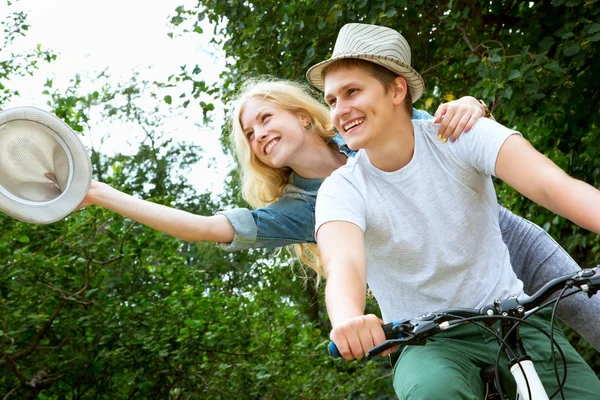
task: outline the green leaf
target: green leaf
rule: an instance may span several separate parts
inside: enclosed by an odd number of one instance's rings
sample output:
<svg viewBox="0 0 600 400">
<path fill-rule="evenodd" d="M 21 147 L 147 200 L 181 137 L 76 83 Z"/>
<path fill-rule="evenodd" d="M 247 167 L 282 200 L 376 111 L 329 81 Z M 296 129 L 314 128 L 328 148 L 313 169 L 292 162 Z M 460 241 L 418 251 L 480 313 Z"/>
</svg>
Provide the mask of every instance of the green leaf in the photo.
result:
<svg viewBox="0 0 600 400">
<path fill-rule="evenodd" d="M 574 42 L 571 41 L 564 44 L 563 51 L 564 55 L 567 56 L 572 56 L 576 54 L 580 51 L 580 46 L 578 43 Z"/>
<path fill-rule="evenodd" d="M 24 235 L 18 238 L 18 241 L 22 243 L 28 243 L 30 242 L 30 238 L 28 236 Z"/>
<path fill-rule="evenodd" d="M 394 8 L 390 8 L 392 9 L 388 9 L 385 13 L 386 16 L 390 18 L 397 14 L 397 10 Z"/>
<path fill-rule="evenodd" d="M 559 74 L 564 74 L 564 70 L 560 67 L 556 61 L 552 61 L 544 65 L 544 69 L 554 72 L 561 73 Z"/>
<path fill-rule="evenodd" d="M 522 77 L 521 76 L 521 74 L 519 70 L 512 70 L 509 75 L 508 79 L 507 79 L 508 81 Z"/>
<path fill-rule="evenodd" d="M 172 104 L 172 97 L 169 95 L 168 95 L 164 97 L 164 101 L 168 104 L 170 104 L 168 105 Z"/>
<path fill-rule="evenodd" d="M 511 86 L 507 85 L 502 91 L 502 97 L 503 97 L 507 99 L 511 99 L 513 94 L 513 90 Z"/>
<path fill-rule="evenodd" d="M 478 62 L 481 59 L 475 54 L 473 54 L 466 60 L 465 65 L 468 65 L 472 63 Z"/>
<path fill-rule="evenodd" d="M 478 69 L 478 73 L 481 77 L 485 78 L 489 77 L 489 67 L 483 62 L 479 64 Z"/>
<path fill-rule="evenodd" d="M 591 24 L 586 26 L 584 30 L 585 31 L 587 35 L 592 35 L 597 32 L 600 32 L 600 23 L 593 23 Z"/>
<path fill-rule="evenodd" d="M 493 54 L 492 56 L 488 58 L 488 61 L 492 63 L 497 63 L 501 61 L 501 56 L 500 58 L 499 54 Z"/>
<path fill-rule="evenodd" d="M 554 44 L 554 40 L 552 36 L 545 36 L 539 43 L 539 47 L 542 49 L 547 50 Z"/>
</svg>

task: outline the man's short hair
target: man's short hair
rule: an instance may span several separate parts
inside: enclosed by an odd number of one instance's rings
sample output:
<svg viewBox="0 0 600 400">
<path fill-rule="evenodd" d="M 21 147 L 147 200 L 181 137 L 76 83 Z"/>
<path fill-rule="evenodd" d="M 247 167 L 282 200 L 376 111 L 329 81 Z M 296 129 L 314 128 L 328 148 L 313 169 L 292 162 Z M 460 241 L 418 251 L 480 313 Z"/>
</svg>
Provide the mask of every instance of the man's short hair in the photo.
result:
<svg viewBox="0 0 600 400">
<path fill-rule="evenodd" d="M 347 69 L 356 68 L 360 68 L 379 81 L 382 85 L 386 93 L 393 88 L 396 78 L 401 76 L 382 66 L 365 60 L 352 58 L 338 60 L 324 68 L 322 72 L 323 79 L 326 75 L 329 72 L 343 68 Z M 412 101 L 410 91 L 407 87 L 406 95 L 404 101 L 405 109 L 411 118 L 413 113 Z"/>
</svg>

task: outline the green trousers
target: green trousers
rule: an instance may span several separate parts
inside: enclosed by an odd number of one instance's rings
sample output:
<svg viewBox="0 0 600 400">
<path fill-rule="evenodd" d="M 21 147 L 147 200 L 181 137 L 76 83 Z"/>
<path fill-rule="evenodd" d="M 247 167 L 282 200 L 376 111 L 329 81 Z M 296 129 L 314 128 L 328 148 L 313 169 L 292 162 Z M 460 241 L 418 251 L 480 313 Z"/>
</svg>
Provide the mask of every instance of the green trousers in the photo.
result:
<svg viewBox="0 0 600 400">
<path fill-rule="evenodd" d="M 448 399 L 467 399 L 480 400 L 484 398 L 485 388 L 480 376 L 481 370 L 489 365 L 494 365 L 499 347 L 497 339 L 486 330 L 473 324 L 464 324 L 437 334 L 423 346 L 405 346 L 394 368 L 394 388 L 399 399 L 421 399 L 425 400 Z M 567 361 L 567 381 L 562 389 L 566 400 L 600 399 L 600 382 L 593 371 L 569 343 L 563 334 L 555 324 L 554 337 L 564 353 Z M 549 339 L 545 335 L 529 325 L 521 324 L 520 333 L 527 353 L 532 359 L 537 372 L 549 396 L 558 388 L 553 366 Z M 516 386 L 508 367 L 508 359 L 503 350 L 500 365 L 504 393 L 514 400 L 516 393 Z M 550 310 L 544 310 L 526 320 L 550 333 Z M 564 370 L 561 357 L 555 347 L 559 375 L 562 380 Z M 491 328 L 495 331 L 499 324 L 497 323 Z M 554 399 L 561 398 L 559 393 Z"/>
</svg>

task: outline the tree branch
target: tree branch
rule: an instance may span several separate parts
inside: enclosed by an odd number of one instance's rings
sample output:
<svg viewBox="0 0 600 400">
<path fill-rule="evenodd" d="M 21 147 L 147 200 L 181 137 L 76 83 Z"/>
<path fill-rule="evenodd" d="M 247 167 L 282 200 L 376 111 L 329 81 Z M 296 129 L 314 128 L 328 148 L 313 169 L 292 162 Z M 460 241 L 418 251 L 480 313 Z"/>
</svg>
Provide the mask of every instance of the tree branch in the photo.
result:
<svg viewBox="0 0 600 400">
<path fill-rule="evenodd" d="M 449 60 L 450 60 L 456 57 L 448 57 L 433 66 L 426 69 L 422 72 L 421 73 L 422 76 L 425 75 L 432 70 L 443 64 Z"/>
<path fill-rule="evenodd" d="M 20 388 L 18 387 L 16 387 L 12 389 L 3 397 L 3 400 L 7 400 L 11 394 L 12 394 Z"/>
<path fill-rule="evenodd" d="M 64 300 L 61 299 L 57 308 L 54 313 L 39 331 L 33 341 L 27 349 L 10 357 L 13 360 L 17 360 L 26 357 L 36 349 L 42 339 L 50 328 L 54 320 L 57 318 L 64 306 Z"/>
<path fill-rule="evenodd" d="M 455 27 L 461 31 L 463 35 L 463 39 L 466 43 L 473 53 L 481 57 L 481 53 L 476 50 L 479 46 L 474 46 L 471 41 L 468 37 L 466 31 L 466 29 L 458 25 Z"/>
</svg>

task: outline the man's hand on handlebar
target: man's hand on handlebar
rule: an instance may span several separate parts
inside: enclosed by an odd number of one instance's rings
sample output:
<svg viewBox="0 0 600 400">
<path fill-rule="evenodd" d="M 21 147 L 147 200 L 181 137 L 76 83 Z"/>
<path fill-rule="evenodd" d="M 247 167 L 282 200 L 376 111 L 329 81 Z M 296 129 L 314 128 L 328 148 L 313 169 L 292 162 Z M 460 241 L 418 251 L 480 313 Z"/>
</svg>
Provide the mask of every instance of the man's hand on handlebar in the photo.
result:
<svg viewBox="0 0 600 400">
<path fill-rule="evenodd" d="M 334 327 L 330 334 L 330 338 L 335 344 L 340 355 L 346 360 L 359 359 L 363 357 L 369 349 L 370 349 L 386 340 L 384 332 L 382 328 L 383 320 L 372 314 L 352 318 Z M 391 354 L 396 348 L 392 348 L 385 351 L 383 355 Z"/>
</svg>

